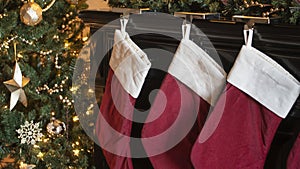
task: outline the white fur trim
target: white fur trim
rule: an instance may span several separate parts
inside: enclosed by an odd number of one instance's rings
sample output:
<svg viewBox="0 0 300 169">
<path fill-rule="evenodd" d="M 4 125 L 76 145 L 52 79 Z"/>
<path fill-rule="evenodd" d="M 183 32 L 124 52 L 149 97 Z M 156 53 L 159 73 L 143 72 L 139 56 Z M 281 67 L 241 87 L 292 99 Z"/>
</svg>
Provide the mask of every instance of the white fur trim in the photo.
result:
<svg viewBox="0 0 300 169">
<path fill-rule="evenodd" d="M 300 91 L 300 83 L 296 79 L 277 63 L 263 53 L 252 47 L 244 45 L 241 50 L 235 62 L 235 63 L 228 76 L 228 80 L 227 81 L 235 86 L 252 97 L 267 108 L 282 118 L 285 118 L 299 95 Z"/>
<path fill-rule="evenodd" d="M 180 81 L 187 86 L 202 98 L 212 105 L 216 105 L 215 104 L 225 84 L 226 80 L 226 73 L 208 54 L 193 42 L 187 39 L 182 39 L 180 44 L 177 50 L 170 66 L 168 72 L 175 77 Z"/>
<path fill-rule="evenodd" d="M 144 82 L 147 74 L 151 66 L 151 62 L 148 59 L 146 54 L 132 41 L 127 33 L 123 34 L 120 30 L 116 30 L 115 32 L 113 49 L 110 61 L 110 66 L 114 72 L 114 74 L 117 78 L 125 90 L 125 91 L 129 93 L 132 97 L 137 98 L 140 92 Z"/>
</svg>

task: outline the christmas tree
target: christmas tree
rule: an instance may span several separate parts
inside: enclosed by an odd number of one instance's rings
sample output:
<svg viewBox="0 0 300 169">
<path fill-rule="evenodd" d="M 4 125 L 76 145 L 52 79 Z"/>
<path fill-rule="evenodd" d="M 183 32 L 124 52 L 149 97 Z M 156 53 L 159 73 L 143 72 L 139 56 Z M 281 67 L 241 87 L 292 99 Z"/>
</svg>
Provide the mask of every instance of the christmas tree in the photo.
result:
<svg viewBox="0 0 300 169">
<path fill-rule="evenodd" d="M 93 143 L 84 132 L 80 126 L 78 117 L 75 112 L 73 104 L 71 89 L 72 85 L 71 81 L 77 56 L 84 43 L 82 35 L 82 31 L 84 27 L 82 20 L 78 18 L 78 11 L 87 7 L 84 1 L 80 0 L 36 0 L 35 2 L 22 0 L 0 0 L 0 109 L 0 168 L 52 168 L 56 169 L 63 168 L 92 168 Z"/>
</svg>

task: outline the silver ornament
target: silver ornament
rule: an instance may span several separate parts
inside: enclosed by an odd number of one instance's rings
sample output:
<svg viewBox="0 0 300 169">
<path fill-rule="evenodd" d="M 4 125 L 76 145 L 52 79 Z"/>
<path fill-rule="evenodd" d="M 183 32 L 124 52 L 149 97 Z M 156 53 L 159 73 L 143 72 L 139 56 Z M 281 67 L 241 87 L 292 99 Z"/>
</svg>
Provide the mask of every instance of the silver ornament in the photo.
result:
<svg viewBox="0 0 300 169">
<path fill-rule="evenodd" d="M 66 127 L 65 123 L 61 121 L 56 119 L 57 118 L 52 117 L 50 122 L 47 125 L 47 131 L 50 136 L 61 136 L 65 133 L 66 129 Z"/>
</svg>

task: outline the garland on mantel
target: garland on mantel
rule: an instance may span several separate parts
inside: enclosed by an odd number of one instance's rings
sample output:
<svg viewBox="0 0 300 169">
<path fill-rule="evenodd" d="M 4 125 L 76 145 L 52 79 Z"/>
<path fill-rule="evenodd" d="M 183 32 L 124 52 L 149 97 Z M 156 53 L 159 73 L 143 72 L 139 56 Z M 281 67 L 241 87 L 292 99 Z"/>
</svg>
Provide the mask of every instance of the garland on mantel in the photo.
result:
<svg viewBox="0 0 300 169">
<path fill-rule="evenodd" d="M 219 12 L 223 17 L 227 17 L 229 18 L 233 15 L 261 16 L 264 17 L 273 17 L 280 16 L 284 22 L 295 24 L 299 23 L 300 19 L 300 0 L 236 0 L 109 0 L 109 5 L 112 7 L 140 8 L 150 8 L 151 11 L 163 12 L 172 14 L 172 13 L 180 11 L 193 12 Z"/>
</svg>

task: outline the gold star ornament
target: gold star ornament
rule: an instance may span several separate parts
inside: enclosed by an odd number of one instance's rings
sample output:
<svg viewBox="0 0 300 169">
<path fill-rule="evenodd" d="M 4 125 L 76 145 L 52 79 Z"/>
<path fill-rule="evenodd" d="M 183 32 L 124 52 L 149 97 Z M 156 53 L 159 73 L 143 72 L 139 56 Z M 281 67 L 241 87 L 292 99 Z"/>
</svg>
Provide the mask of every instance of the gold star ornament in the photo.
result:
<svg viewBox="0 0 300 169">
<path fill-rule="evenodd" d="M 27 99 L 24 91 L 23 88 L 25 86 L 29 83 L 30 79 L 26 77 L 22 76 L 21 70 L 17 62 L 16 62 L 13 79 L 3 82 L 8 89 L 11 93 L 10 102 L 10 110 L 12 110 L 15 106 L 17 104 L 18 100 L 26 107 L 27 107 Z"/>
</svg>

